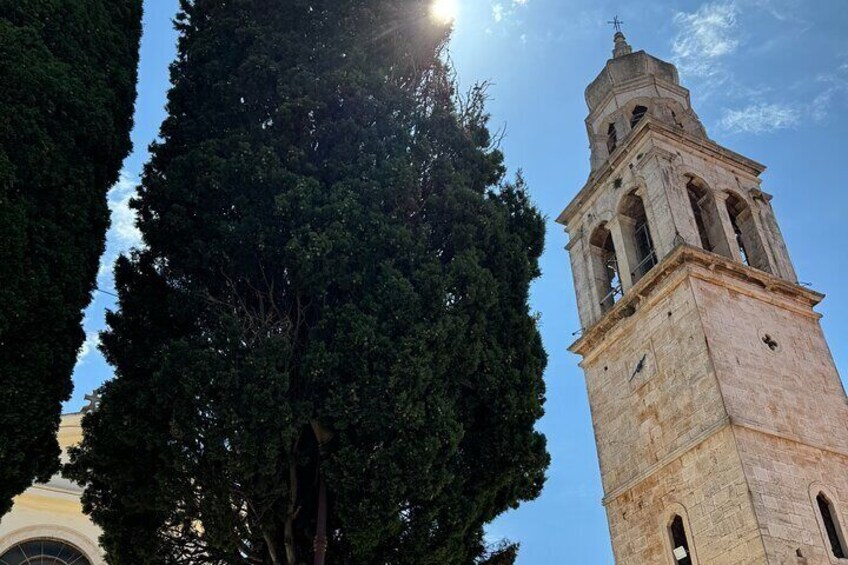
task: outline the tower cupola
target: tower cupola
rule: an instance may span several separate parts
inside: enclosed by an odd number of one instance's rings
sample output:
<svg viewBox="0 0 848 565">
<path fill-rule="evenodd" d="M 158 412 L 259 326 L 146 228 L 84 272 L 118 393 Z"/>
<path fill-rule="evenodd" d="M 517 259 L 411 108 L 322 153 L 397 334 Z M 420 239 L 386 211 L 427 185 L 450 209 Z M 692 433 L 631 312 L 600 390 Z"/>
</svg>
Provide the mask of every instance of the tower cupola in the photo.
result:
<svg viewBox="0 0 848 565">
<path fill-rule="evenodd" d="M 644 117 L 661 121 L 697 136 L 706 137 L 706 133 L 698 117 L 691 107 L 689 91 L 681 86 L 677 69 L 673 64 L 661 60 L 641 50 L 634 53 L 623 34 L 619 30 L 614 37 L 613 58 L 608 60 L 604 68 L 585 90 L 585 97 L 589 112 L 586 123 L 591 146 L 591 161 L 593 171 L 602 166 Z"/>
</svg>

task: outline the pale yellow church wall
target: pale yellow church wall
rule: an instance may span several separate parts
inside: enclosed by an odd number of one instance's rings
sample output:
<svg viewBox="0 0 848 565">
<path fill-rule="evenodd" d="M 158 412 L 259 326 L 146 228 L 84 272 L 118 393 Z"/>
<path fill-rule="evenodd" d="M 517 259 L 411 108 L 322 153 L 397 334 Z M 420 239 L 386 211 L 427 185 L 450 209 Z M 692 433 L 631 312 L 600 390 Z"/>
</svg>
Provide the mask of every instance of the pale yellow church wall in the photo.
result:
<svg viewBox="0 0 848 565">
<path fill-rule="evenodd" d="M 0 555 L 18 543 L 36 539 L 56 539 L 72 545 L 83 552 L 94 565 L 105 565 L 98 544 L 99 530 L 82 512 L 79 487 L 60 477 L 56 477 L 45 485 L 35 485 L 16 498 L 12 510 L 0 520 Z M 80 413 L 63 416 L 58 436 L 60 445 L 64 450 L 81 441 Z"/>
<path fill-rule="evenodd" d="M 613 547 L 618 565 L 672 565 L 667 523 L 675 509 L 681 508 L 688 519 L 689 534 L 698 564 L 766 564 L 765 556 L 748 490 L 711 361 L 687 267 L 682 267 L 677 276 L 660 285 L 632 317 L 621 321 L 584 361 Z M 634 369 L 645 355 L 643 370 L 634 376 Z"/>
</svg>

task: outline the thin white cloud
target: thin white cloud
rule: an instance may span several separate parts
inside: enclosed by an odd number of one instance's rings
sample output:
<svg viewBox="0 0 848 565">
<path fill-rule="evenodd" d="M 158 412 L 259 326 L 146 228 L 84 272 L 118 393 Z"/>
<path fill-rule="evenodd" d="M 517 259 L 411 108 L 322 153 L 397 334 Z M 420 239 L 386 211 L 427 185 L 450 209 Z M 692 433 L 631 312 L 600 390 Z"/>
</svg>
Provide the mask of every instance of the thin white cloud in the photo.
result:
<svg viewBox="0 0 848 565">
<path fill-rule="evenodd" d="M 495 22 L 499 22 L 503 21 L 505 8 L 503 4 L 497 3 L 492 6 L 492 16 Z"/>
<path fill-rule="evenodd" d="M 837 98 L 848 96 L 848 62 L 840 65 L 834 72 L 821 75 L 817 77 L 816 82 L 823 85 L 823 89 L 815 98 L 811 104 L 810 111 L 810 115 L 817 121 L 823 121 L 829 116 L 831 109 Z"/>
<path fill-rule="evenodd" d="M 811 119 L 824 120 L 837 97 L 848 91 L 848 73 L 840 74 L 840 70 L 818 79 L 820 86 L 817 93 L 802 100 L 793 95 L 790 99 L 774 100 L 775 88 L 764 84 L 754 85 L 733 73 L 733 57 L 740 52 L 744 44 L 747 56 L 756 53 L 760 54 L 779 48 L 786 39 L 786 35 L 774 36 L 761 41 L 749 37 L 756 29 L 744 29 L 740 22 L 743 16 L 761 18 L 767 14 L 797 31 L 805 26 L 798 0 L 708 0 L 691 12 L 680 11 L 673 16 L 676 33 L 672 43 L 672 58 L 701 101 L 713 98 L 720 99 L 725 108 L 717 126 L 719 130 L 730 133 L 764 134 L 769 132 L 796 127 Z M 791 92 L 781 84 L 780 92 L 786 97 Z"/>
<path fill-rule="evenodd" d="M 93 352 L 94 352 L 99 344 L 99 334 L 96 330 L 91 332 L 87 332 L 85 340 L 81 346 L 77 356 L 77 364 L 83 363 L 88 356 Z"/>
<path fill-rule="evenodd" d="M 722 130 L 733 133 L 763 134 L 782 129 L 795 127 L 802 121 L 803 111 L 797 107 L 785 104 L 754 104 L 744 108 L 738 109 L 725 110 L 724 114 L 718 125 Z"/>
<path fill-rule="evenodd" d="M 98 267 L 97 278 L 97 289 L 106 291 L 113 287 L 112 272 L 114 263 L 117 258 L 117 254 L 112 253 L 107 250 L 107 253 L 101 256 L 100 263 Z"/>
<path fill-rule="evenodd" d="M 525 7 L 529 4 L 529 0 L 503 0 L 492 3 L 492 18 L 496 24 L 511 20 L 516 13 L 518 9 Z"/>
<path fill-rule="evenodd" d="M 101 259 L 97 277 L 98 285 L 102 288 L 107 289 L 111 287 L 112 268 L 115 261 L 120 254 L 127 253 L 132 247 L 141 247 L 143 243 L 141 234 L 136 225 L 137 216 L 134 210 L 129 207 L 130 201 L 135 194 L 135 189 L 139 179 L 125 170 L 120 175 L 118 182 L 111 188 L 108 194 L 108 204 L 111 216 L 111 226 L 107 234 L 106 251 Z"/>
<path fill-rule="evenodd" d="M 835 105 L 848 101 L 848 62 L 837 65 L 832 72 L 820 74 L 813 79 L 802 82 L 816 88 L 811 93 L 808 89 L 808 97 L 804 100 L 787 103 L 753 103 L 743 108 L 735 109 L 726 109 L 719 123 L 719 128 L 729 133 L 740 133 L 761 134 L 782 129 L 793 128 L 812 121 L 820 122 L 828 118 Z M 755 99 L 760 96 L 751 95 L 749 99 Z M 768 90 L 761 93 L 766 94 Z"/>
<path fill-rule="evenodd" d="M 123 249 L 141 245 L 141 234 L 135 224 L 136 220 L 136 214 L 129 206 L 130 199 L 135 195 L 136 180 L 125 171 L 121 171 L 119 180 L 109 192 L 108 201 L 112 219 L 112 230 L 116 243 Z"/>
<path fill-rule="evenodd" d="M 738 21 L 739 9 L 735 1 L 721 1 L 704 4 L 693 13 L 679 12 L 674 16 L 674 23 L 679 28 L 672 45 L 673 58 L 682 73 L 688 76 L 709 78 L 723 82 L 727 77 L 727 73 L 721 63 L 721 59 L 736 52 L 739 46 L 738 29 Z"/>
<path fill-rule="evenodd" d="M 742 1 L 766 12 L 779 21 L 784 22 L 789 21 L 802 22 L 799 18 L 799 11 L 803 11 L 803 5 L 797 0 L 742 0 Z"/>
</svg>

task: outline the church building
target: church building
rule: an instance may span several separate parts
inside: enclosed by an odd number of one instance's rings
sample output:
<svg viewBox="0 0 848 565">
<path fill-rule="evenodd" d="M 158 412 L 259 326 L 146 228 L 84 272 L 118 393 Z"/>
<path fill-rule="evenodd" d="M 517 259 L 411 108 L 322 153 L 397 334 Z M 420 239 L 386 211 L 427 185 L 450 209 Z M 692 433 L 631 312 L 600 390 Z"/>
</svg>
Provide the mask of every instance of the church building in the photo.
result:
<svg viewBox="0 0 848 565">
<path fill-rule="evenodd" d="M 82 511 L 81 501 L 82 487 L 56 474 L 47 484 L 35 484 L 15 499 L 13 509 L 0 520 L 0 565 L 105 565 L 98 542 L 100 531 Z M 67 463 L 67 450 L 82 440 L 81 413 L 62 415 L 58 436 L 59 444 L 63 451 L 62 461 Z"/>
<path fill-rule="evenodd" d="M 620 31 L 615 36 L 613 57 L 585 91 L 589 112 L 586 123 L 591 149 L 591 172 L 588 181 L 557 219 L 566 227 L 582 333 L 570 349 L 582 357 L 595 434 L 612 545 L 617 565 L 848 564 L 848 400 L 814 309 L 824 296 L 799 284 L 771 205 L 772 197 L 759 179 L 766 167 L 711 140 L 692 107 L 688 90 L 681 86 L 676 67 L 641 51 L 633 52 Z"/>
</svg>

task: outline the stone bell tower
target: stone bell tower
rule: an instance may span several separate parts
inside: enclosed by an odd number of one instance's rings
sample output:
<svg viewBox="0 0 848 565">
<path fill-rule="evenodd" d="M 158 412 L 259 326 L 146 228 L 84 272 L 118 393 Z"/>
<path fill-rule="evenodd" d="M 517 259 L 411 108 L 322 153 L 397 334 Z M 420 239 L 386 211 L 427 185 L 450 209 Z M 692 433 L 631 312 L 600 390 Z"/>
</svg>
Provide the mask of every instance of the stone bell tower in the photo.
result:
<svg viewBox="0 0 848 565">
<path fill-rule="evenodd" d="M 597 445 L 612 543 L 618 565 L 809 564 L 848 564 L 848 402 L 814 308 L 824 296 L 799 284 L 761 178 L 765 166 L 710 141 L 673 66 L 642 51 L 633 52 L 620 32 L 615 35 L 614 55 L 584 93 L 590 111 L 586 122 L 591 148 L 590 179 L 558 218 L 570 235 L 569 249 L 583 333 L 570 349 L 582 356 Z"/>
</svg>

